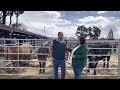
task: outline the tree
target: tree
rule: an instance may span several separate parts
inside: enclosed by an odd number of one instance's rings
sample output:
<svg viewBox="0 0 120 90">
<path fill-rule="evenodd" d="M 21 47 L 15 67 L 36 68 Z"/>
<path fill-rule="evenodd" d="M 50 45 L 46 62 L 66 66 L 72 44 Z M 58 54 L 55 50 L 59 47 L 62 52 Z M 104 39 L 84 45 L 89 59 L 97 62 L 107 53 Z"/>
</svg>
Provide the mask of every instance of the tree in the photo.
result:
<svg viewBox="0 0 120 90">
<path fill-rule="evenodd" d="M 113 34 L 113 30 L 111 28 L 110 31 L 108 33 L 107 39 L 114 40 L 115 39 Z"/>
<path fill-rule="evenodd" d="M 19 15 L 24 13 L 24 11 L 1 11 L 0 14 L 0 21 L 2 24 L 6 24 L 6 17 L 9 16 L 10 16 L 10 24 L 8 25 L 11 25 L 13 13 L 14 14 L 16 15 L 16 26 L 17 28 L 18 19 Z"/>
<path fill-rule="evenodd" d="M 89 38 L 91 39 L 93 36 L 92 32 L 92 28 L 90 27 L 87 28 Z"/>
<path fill-rule="evenodd" d="M 0 16 L 0 20 L 2 24 L 6 24 L 6 17 L 9 15 L 9 11 L 1 11 Z"/>
<path fill-rule="evenodd" d="M 16 16 L 16 29 L 18 26 L 18 19 L 19 15 L 24 13 L 24 11 L 15 11 L 14 13 Z"/>
<path fill-rule="evenodd" d="M 101 31 L 98 27 L 94 26 L 93 25 L 93 30 L 94 36 L 93 34 L 93 39 L 98 39 L 99 36 L 100 38 Z"/>
<path fill-rule="evenodd" d="M 101 30 L 97 27 L 95 26 L 86 28 L 83 24 L 82 26 L 78 26 L 76 33 L 75 33 L 77 37 L 80 36 L 84 36 L 85 38 L 88 37 L 91 39 L 98 39 L 99 36 L 100 38 Z"/>
<path fill-rule="evenodd" d="M 2 23 L 2 12 L 0 12 L 0 23 Z"/>
<path fill-rule="evenodd" d="M 84 36 L 86 39 L 87 35 L 87 29 L 83 24 L 82 26 L 78 26 L 76 33 L 75 33 L 77 37 L 82 36 Z"/>
<path fill-rule="evenodd" d="M 9 27 L 12 23 L 12 17 L 14 13 L 14 11 L 9 11 L 10 20 Z"/>
<path fill-rule="evenodd" d="M 6 24 L 6 23 L 7 11 L 3 11 L 3 22 L 1 23 L 5 24 Z"/>
<path fill-rule="evenodd" d="M 22 23 L 18 23 L 18 27 L 17 28 L 23 30 L 27 31 L 27 27 Z M 12 27 L 15 27 L 16 28 L 16 23 L 14 23 L 13 22 Z"/>
</svg>

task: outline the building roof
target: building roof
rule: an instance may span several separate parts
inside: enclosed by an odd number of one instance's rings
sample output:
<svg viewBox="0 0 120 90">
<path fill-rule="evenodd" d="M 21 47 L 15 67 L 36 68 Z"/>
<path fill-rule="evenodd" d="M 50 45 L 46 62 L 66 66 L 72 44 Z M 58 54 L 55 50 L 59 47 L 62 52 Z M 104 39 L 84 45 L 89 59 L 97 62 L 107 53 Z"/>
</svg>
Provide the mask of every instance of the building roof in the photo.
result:
<svg viewBox="0 0 120 90">
<path fill-rule="evenodd" d="M 36 36 L 44 37 L 49 38 L 49 37 L 38 34 L 32 32 L 19 29 L 12 27 L 11 27 L 7 25 L 1 24 L 0 22 L 0 29 L 7 30 L 13 32 L 13 31 L 16 32 L 27 34 L 33 35 Z"/>
</svg>

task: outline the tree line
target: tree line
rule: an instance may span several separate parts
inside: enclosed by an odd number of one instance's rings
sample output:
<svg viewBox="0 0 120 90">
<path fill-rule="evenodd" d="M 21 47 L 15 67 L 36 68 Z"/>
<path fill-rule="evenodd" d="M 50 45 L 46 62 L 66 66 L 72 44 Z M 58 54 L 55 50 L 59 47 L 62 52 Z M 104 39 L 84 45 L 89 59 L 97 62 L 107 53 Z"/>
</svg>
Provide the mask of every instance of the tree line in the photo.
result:
<svg viewBox="0 0 120 90">
<path fill-rule="evenodd" d="M 76 33 L 75 33 L 77 37 L 82 36 L 86 38 L 93 39 L 97 39 L 100 37 L 101 33 L 101 29 L 100 29 L 96 26 L 88 27 L 88 28 L 83 25 L 79 26 L 78 27 Z M 113 35 L 113 32 L 111 28 L 110 30 L 107 37 L 106 38 L 99 38 L 101 39 L 113 39 L 111 40 L 115 39 Z"/>
<path fill-rule="evenodd" d="M 0 16 L 0 21 L 1 19 L 0 23 L 5 24 L 6 24 L 6 19 L 9 15 L 10 19 L 10 21 L 9 26 L 10 26 L 20 29 L 26 30 L 26 28 L 24 24 L 22 23 L 18 23 L 18 19 L 20 15 L 24 13 L 24 11 L 1 11 Z M 16 23 L 13 23 L 12 25 L 12 18 L 14 14 L 16 17 Z"/>
<path fill-rule="evenodd" d="M 86 37 L 85 38 L 89 37 L 91 39 L 98 39 L 100 37 L 101 31 L 98 27 L 94 26 L 92 27 L 88 27 L 88 28 L 83 25 L 79 26 L 78 27 L 76 33 L 75 33 L 77 37 L 82 36 Z"/>
</svg>

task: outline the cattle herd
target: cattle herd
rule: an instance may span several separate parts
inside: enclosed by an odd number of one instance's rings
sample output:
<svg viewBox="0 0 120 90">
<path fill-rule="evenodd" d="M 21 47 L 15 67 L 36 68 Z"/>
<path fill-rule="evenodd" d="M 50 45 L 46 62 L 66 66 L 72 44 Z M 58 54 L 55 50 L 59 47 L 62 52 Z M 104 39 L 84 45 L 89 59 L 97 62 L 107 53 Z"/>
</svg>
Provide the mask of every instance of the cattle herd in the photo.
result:
<svg viewBox="0 0 120 90">
<path fill-rule="evenodd" d="M 5 47 L 1 45 L 0 46 L 0 52 L 3 52 L 7 54 L 4 54 L 5 60 L 13 60 L 12 62 L 14 67 L 16 66 L 18 61 L 16 60 L 26 60 L 28 61 L 32 59 L 33 48 L 31 44 L 27 43 L 23 43 L 23 44 L 18 47 L 20 48 L 13 46 L 15 47 Z M 88 50 L 88 55 L 91 54 L 108 54 L 106 55 L 110 54 L 111 56 L 111 53 L 112 49 L 106 49 L 108 48 L 112 48 L 111 44 L 107 43 L 101 43 L 103 44 L 92 45 L 88 45 L 88 47 L 93 48 L 107 48 L 103 50 L 104 49 L 94 49 Z M 40 53 L 49 54 L 49 48 L 42 47 L 39 47 L 35 52 L 39 53 L 38 54 L 37 56 L 39 63 L 40 68 L 45 68 L 46 61 L 48 57 L 48 55 L 40 55 Z M 103 61 L 107 60 L 108 61 L 107 66 L 108 69 L 109 67 L 110 56 L 88 56 L 88 60 L 91 61 L 96 61 L 96 63 L 89 63 L 89 68 L 96 68 L 98 63 L 98 61 L 103 60 Z M 45 42 L 42 46 L 47 46 L 49 47 L 50 45 L 50 43 L 49 42 Z M 28 62 L 24 63 L 21 61 L 19 61 L 19 65 L 21 66 L 26 64 Z M 45 71 L 45 69 L 40 69 L 39 73 L 44 73 Z M 96 70 L 94 70 L 94 75 L 96 75 Z M 103 65 L 103 68 L 105 68 L 105 62 Z M 3 57 L 3 53 L 1 56 L 0 54 L 0 57 Z M 13 54 L 10 54 L 11 53 Z M 89 73 L 89 70 L 88 71 Z"/>
<path fill-rule="evenodd" d="M 13 47 L 9 46 L 0 45 L 0 53 L 6 53 L 4 54 L 0 54 L 0 57 L 4 57 L 5 60 L 11 60 L 11 61 L 13 65 L 13 68 L 14 66 L 15 68 L 18 64 L 19 62 L 19 67 L 25 65 L 30 63 L 28 62 L 28 63 L 26 62 L 28 61 L 31 60 L 32 59 L 33 47 L 30 43 L 23 43 L 23 44 L 18 47 L 19 46 L 11 46 Z M 39 63 L 40 68 L 44 68 L 45 68 L 45 63 L 47 62 L 39 62 L 42 61 L 46 61 L 48 56 L 49 55 L 40 55 L 40 53 L 47 54 L 49 53 L 49 48 L 43 47 L 45 48 L 42 47 L 40 47 L 36 49 L 38 50 L 34 51 L 39 55 L 37 55 Z M 48 46 L 49 44 L 45 42 L 42 46 Z M 17 61 L 19 60 L 24 60 L 24 61 Z M 15 70 L 14 68 L 13 69 L 12 71 L 16 71 Z M 40 69 L 40 74 L 42 70 L 42 69 Z M 44 72 L 46 71 L 43 69 L 43 73 Z M 28 60 L 26 61 L 25 60 Z"/>
</svg>

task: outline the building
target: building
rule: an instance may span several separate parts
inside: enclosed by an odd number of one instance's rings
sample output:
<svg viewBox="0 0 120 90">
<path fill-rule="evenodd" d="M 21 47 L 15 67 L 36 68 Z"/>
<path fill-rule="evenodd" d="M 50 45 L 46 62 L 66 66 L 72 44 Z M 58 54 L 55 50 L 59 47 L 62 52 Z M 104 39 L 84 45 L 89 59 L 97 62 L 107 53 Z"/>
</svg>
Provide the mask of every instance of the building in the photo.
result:
<svg viewBox="0 0 120 90">
<path fill-rule="evenodd" d="M 10 41 L 12 40 L 5 40 L 5 39 L 10 39 L 14 37 L 14 38 L 21 39 L 25 39 L 23 40 L 19 40 L 19 45 L 20 45 L 24 42 L 29 41 L 33 46 L 33 44 L 36 45 L 36 44 L 39 45 L 38 43 L 42 43 L 37 41 L 37 40 L 34 39 L 50 39 L 50 37 L 45 36 L 38 34 L 32 32 L 19 29 L 5 25 L 0 23 L 0 38 L 1 40 L 0 41 L 2 44 L 3 40 L 4 40 L 4 43 L 7 44 L 11 44 Z M 27 40 L 30 39 L 32 40 Z M 4 39 L 2 38 L 6 38 Z"/>
<path fill-rule="evenodd" d="M 3 38 L 12 38 L 10 37 L 14 36 L 19 39 L 49 39 L 50 37 L 45 36 L 38 34 L 32 32 L 19 29 L 5 25 L 0 23 L 0 37 L 1 35 L 5 37 Z"/>
</svg>

